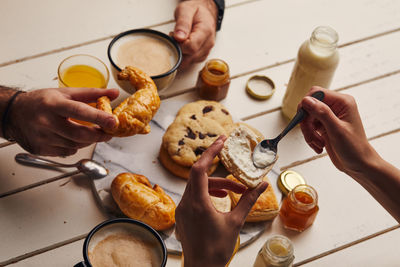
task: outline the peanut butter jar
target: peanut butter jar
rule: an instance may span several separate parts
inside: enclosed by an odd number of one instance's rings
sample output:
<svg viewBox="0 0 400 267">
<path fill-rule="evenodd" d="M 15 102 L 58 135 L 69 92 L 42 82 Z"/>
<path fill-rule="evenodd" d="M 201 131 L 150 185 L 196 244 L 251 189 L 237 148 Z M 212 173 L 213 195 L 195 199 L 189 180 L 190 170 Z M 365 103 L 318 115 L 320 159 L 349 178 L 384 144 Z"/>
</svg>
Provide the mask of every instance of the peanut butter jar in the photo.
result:
<svg viewBox="0 0 400 267">
<path fill-rule="evenodd" d="M 220 59 L 212 59 L 207 61 L 205 65 L 199 74 L 196 86 L 197 91 L 199 95 L 202 99 L 210 100 L 219 101 L 223 99 L 227 96 L 228 90 L 230 83 L 230 78 L 229 67 L 227 63 Z"/>
</svg>

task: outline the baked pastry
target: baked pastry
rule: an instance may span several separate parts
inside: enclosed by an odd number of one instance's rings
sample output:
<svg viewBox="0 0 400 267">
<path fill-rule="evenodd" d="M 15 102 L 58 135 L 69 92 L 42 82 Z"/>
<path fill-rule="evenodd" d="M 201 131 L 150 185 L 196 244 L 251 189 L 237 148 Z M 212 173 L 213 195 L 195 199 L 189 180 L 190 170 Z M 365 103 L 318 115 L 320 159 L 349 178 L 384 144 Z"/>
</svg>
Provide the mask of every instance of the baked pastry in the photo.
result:
<svg viewBox="0 0 400 267">
<path fill-rule="evenodd" d="M 228 135 L 234 124 L 231 116 L 224 106 L 218 102 L 201 100 L 195 102 L 189 103 L 185 105 L 179 110 L 173 123 L 167 129 L 163 137 L 159 155 L 160 161 L 165 168 L 175 175 L 188 179 L 191 166 L 198 160 L 202 154 L 221 134 Z M 218 167 L 219 158 L 215 157 L 212 165 L 208 173 L 211 174 Z"/>
<path fill-rule="evenodd" d="M 222 198 L 218 197 L 210 196 L 211 201 L 214 207 L 219 211 L 223 213 L 230 212 L 232 203 L 231 199 L 229 195 L 226 196 Z"/>
<path fill-rule="evenodd" d="M 172 199 L 164 191 L 161 187 L 156 184 L 152 188 L 147 178 L 142 175 L 130 173 L 120 173 L 113 181 L 111 185 L 111 191 L 113 198 L 123 213 L 129 217 L 143 222 L 158 230 L 164 230 L 170 228 L 175 222 L 175 212 L 176 206 Z"/>
<path fill-rule="evenodd" d="M 183 116 L 181 117 L 177 117 L 173 123 L 168 127 L 163 137 L 162 144 L 164 148 L 168 153 L 173 161 L 183 166 L 190 167 L 199 159 L 202 154 L 218 137 L 226 132 L 222 126 L 214 120 L 204 117 L 193 117 Z M 215 157 L 213 164 L 219 161 L 218 157 Z"/>
<path fill-rule="evenodd" d="M 274 218 L 278 215 L 279 211 L 279 205 L 275 194 L 273 188 L 269 185 L 268 187 L 259 197 L 246 218 L 246 222 L 254 222 L 270 220 Z M 229 191 L 229 195 L 232 201 L 232 206 L 235 207 L 241 198 L 241 194 L 239 194 Z M 236 182 L 240 182 L 233 176 L 228 174 L 227 178 Z M 267 176 L 262 179 L 269 183 Z"/>
<path fill-rule="evenodd" d="M 169 171 L 173 174 L 177 176 L 182 178 L 187 179 L 189 178 L 190 170 L 191 168 L 177 164 L 176 162 L 172 160 L 167 151 L 161 145 L 159 153 L 159 159 L 162 165 Z M 211 175 L 216 169 L 218 165 L 218 162 L 212 164 L 210 168 L 207 172 L 208 175 Z"/>
<path fill-rule="evenodd" d="M 225 141 L 224 146 L 219 154 L 219 157 L 222 163 L 228 171 L 249 188 L 254 188 L 260 183 L 265 175 L 272 169 L 273 165 L 272 164 L 265 168 L 258 168 L 254 166 L 252 159 L 252 153 L 256 145 L 264 139 L 262 134 L 250 126 L 244 123 L 239 123 L 235 129 L 231 133 Z"/>
<path fill-rule="evenodd" d="M 112 110 L 110 103 L 110 99 L 105 95 L 97 100 L 97 108 L 111 114 L 113 114 L 116 120 L 116 124 L 114 128 L 102 128 L 105 132 L 111 135 L 120 137 L 131 136 L 137 134 L 146 134 L 150 132 L 150 128 L 149 123 L 159 108 L 160 104 L 160 99 L 158 94 L 156 85 L 149 75 L 137 68 L 128 66 L 118 74 L 118 79 L 125 80 L 129 80 L 132 85 L 138 90 L 135 93 L 123 101 L 119 106 Z"/>
<path fill-rule="evenodd" d="M 200 100 L 195 102 L 189 103 L 183 106 L 179 111 L 177 115 L 179 117 L 185 114 L 190 117 L 194 115 L 194 118 L 200 117 L 204 117 L 217 121 L 225 130 L 228 135 L 232 129 L 234 124 L 231 116 L 228 110 L 220 103 L 215 101 Z"/>
</svg>

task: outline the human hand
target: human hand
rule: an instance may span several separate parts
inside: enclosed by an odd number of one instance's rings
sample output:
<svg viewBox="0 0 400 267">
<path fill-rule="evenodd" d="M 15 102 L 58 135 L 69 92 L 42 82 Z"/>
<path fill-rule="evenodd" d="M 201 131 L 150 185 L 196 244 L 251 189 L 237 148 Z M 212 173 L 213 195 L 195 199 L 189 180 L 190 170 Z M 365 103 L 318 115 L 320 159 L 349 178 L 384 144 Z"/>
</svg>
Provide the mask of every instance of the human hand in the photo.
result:
<svg viewBox="0 0 400 267">
<path fill-rule="evenodd" d="M 7 127 L 7 136 L 11 137 L 26 150 L 31 153 L 49 156 L 67 156 L 76 153 L 78 149 L 89 145 L 95 142 L 108 141 L 111 137 L 103 132 L 99 126 L 106 126 L 111 127 L 116 123 L 113 116 L 88 105 L 86 103 L 96 102 L 97 98 L 105 95 L 114 100 L 119 94 L 118 90 L 114 89 L 109 90 L 93 88 L 52 88 L 32 91 L 18 95 L 12 106 Z M 97 124 L 93 126 L 85 126 L 72 121 L 68 118 L 72 118 Z"/>
<path fill-rule="evenodd" d="M 318 87 L 313 87 L 306 97 L 302 101 L 298 106 L 304 108 L 309 115 L 301 122 L 301 129 L 306 141 L 312 149 L 318 153 L 322 152 L 324 147 L 335 166 L 340 170 L 352 176 L 356 173 L 361 172 L 367 161 L 377 154 L 368 142 L 358 110 L 355 100 L 352 96 L 339 93 Z M 323 91 L 325 95 L 323 102 L 319 101 L 309 96 L 319 90 Z"/>
<path fill-rule="evenodd" d="M 188 1 L 181 1 L 175 9 L 175 17 L 176 23 L 174 31 L 172 34 L 176 41 L 180 44 L 183 55 L 183 59 L 180 68 L 184 68 L 193 63 L 204 61 L 215 43 L 216 25 L 218 10 L 213 0 L 190 0 Z"/>
<path fill-rule="evenodd" d="M 181 242 L 183 249 L 185 266 L 224 266 L 229 260 L 233 252 L 239 233 L 250 210 L 262 192 L 267 188 L 268 184 L 264 182 L 259 185 L 254 189 L 248 189 L 243 185 L 224 178 L 208 177 L 206 172 L 210 167 L 214 158 L 221 150 L 226 137 L 220 136 L 203 154 L 199 160 L 193 165 L 185 191 L 175 213 L 176 223 L 176 233 Z M 243 194 L 237 206 L 229 213 L 222 213 L 216 210 L 211 202 L 209 194 L 220 197 L 224 197 L 228 193 L 224 190 L 230 190 L 239 194 Z"/>
</svg>

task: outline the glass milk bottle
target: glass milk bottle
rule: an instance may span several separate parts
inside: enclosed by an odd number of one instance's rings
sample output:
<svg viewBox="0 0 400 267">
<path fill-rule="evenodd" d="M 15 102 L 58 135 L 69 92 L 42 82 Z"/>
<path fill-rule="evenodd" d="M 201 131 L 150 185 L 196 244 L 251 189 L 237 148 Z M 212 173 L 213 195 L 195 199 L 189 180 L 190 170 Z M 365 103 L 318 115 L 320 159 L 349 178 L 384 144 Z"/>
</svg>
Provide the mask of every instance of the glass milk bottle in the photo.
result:
<svg viewBox="0 0 400 267">
<path fill-rule="evenodd" d="M 338 35 L 334 29 L 326 26 L 320 26 L 314 30 L 309 40 L 306 40 L 299 49 L 297 59 L 288 84 L 283 100 L 282 107 L 282 111 L 285 117 L 289 119 L 293 118 L 297 111 L 297 106 L 304 96 L 308 93 L 312 86 L 320 86 L 324 88 L 329 88 L 331 82 L 339 61 L 339 55 L 337 49 Z"/>
</svg>

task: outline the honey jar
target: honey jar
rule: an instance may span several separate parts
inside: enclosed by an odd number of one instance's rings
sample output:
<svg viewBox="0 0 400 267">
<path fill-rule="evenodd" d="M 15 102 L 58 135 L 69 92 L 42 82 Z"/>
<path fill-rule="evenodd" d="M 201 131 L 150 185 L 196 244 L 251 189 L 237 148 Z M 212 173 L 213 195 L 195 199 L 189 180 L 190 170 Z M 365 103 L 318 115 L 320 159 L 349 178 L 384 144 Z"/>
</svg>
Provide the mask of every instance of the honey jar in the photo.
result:
<svg viewBox="0 0 400 267">
<path fill-rule="evenodd" d="M 293 190 L 289 192 L 288 196 L 283 200 L 282 205 L 280 211 L 280 217 L 284 225 L 284 227 L 290 229 L 301 232 L 313 224 L 319 209 L 318 204 L 318 197 L 317 193 L 314 188 L 305 184 L 301 184 L 296 186 Z"/>
<path fill-rule="evenodd" d="M 230 83 L 230 78 L 229 67 L 227 63 L 220 59 L 212 59 L 207 61 L 204 67 L 199 73 L 198 79 L 196 84 L 196 88 L 198 93 L 201 98 L 209 100 L 219 101 L 223 99 L 227 96 L 228 90 Z"/>
</svg>

